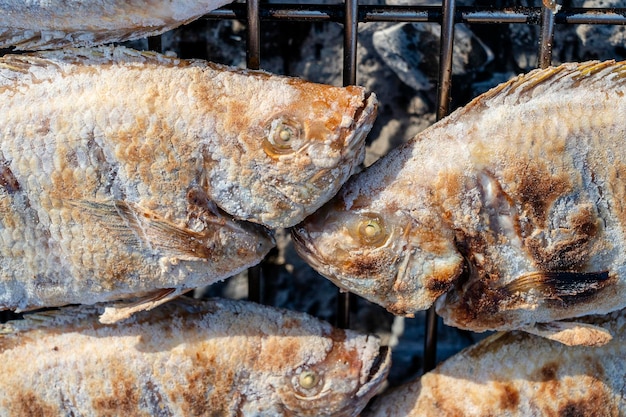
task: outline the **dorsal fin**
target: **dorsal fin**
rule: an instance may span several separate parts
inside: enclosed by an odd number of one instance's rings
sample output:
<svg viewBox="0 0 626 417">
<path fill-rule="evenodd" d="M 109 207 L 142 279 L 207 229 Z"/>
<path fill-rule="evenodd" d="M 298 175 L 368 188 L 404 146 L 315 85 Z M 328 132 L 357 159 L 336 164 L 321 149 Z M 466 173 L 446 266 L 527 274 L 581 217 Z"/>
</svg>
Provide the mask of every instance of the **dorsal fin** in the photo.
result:
<svg viewBox="0 0 626 417">
<path fill-rule="evenodd" d="M 609 61 L 590 61 L 579 63 L 567 63 L 557 66 L 544 69 L 537 69 L 525 74 L 520 75 L 494 88 L 479 96 L 467 105 L 466 110 L 485 105 L 492 106 L 503 104 L 516 104 L 528 101 L 535 96 L 563 92 L 571 93 L 572 89 L 585 88 L 590 90 L 601 88 L 605 90 L 617 87 L 626 87 L 626 61 L 617 62 L 609 59 Z"/>
<path fill-rule="evenodd" d="M 98 65 L 116 63 L 130 64 L 134 63 L 141 64 L 156 63 L 161 65 L 178 66 L 186 66 L 192 60 L 186 60 L 150 51 L 140 51 L 124 47 L 101 46 L 90 48 L 67 48 L 60 50 L 45 51 L 23 54 L 8 54 L 0 57 L 0 70 L 6 70 L 26 73 L 33 67 L 53 67 L 59 69 L 62 63 L 81 65 Z"/>
<path fill-rule="evenodd" d="M 119 63 L 130 66 L 145 66 L 151 64 L 167 67 L 183 67 L 191 65 L 195 60 L 185 60 L 160 54 L 150 51 L 139 51 L 123 47 L 103 47 L 90 48 L 73 48 L 24 54 L 8 54 L 0 57 L 0 94 L 7 89 L 11 90 L 20 85 L 28 85 L 42 82 L 53 79 L 60 74 L 65 74 L 83 70 L 89 71 L 92 66 L 98 65 L 102 66 Z"/>
</svg>

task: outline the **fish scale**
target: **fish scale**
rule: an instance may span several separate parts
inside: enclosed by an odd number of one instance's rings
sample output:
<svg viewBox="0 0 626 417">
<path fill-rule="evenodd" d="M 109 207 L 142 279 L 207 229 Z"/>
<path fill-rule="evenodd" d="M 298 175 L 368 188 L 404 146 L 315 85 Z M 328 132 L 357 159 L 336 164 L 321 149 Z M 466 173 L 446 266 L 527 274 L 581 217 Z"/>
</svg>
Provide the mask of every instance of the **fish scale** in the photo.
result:
<svg viewBox="0 0 626 417">
<path fill-rule="evenodd" d="M 626 62 L 592 62 L 566 64 L 532 72 L 495 87 L 424 131 L 348 181 L 333 201 L 292 230 L 298 252 L 324 275 L 343 288 L 382 305 L 395 314 L 408 315 L 435 305 L 447 324 L 475 331 L 521 329 L 568 343 L 593 345 L 605 343 L 611 338 L 606 331 L 559 320 L 614 311 L 625 306 L 626 279 L 624 190 L 626 119 Z M 383 225 L 375 242 L 359 234 L 359 225 L 372 216 L 379 216 Z M 558 332 L 577 329 L 578 339 L 572 338 Z M 550 331 L 536 324 L 551 323 Z"/>
<path fill-rule="evenodd" d="M 197 60 L 183 60 L 125 48 L 101 47 L 4 56 L 0 61 L 0 149 L 3 157 L 0 187 L 0 203 L 6 209 L 0 217 L 0 308 L 20 310 L 73 303 L 90 303 L 151 294 L 162 303 L 163 291 L 180 292 L 227 278 L 259 262 L 274 244 L 270 230 L 294 225 L 331 198 L 363 159 L 365 137 L 376 115 L 376 98 L 359 87 L 334 87 L 256 71 L 241 70 Z"/>
</svg>

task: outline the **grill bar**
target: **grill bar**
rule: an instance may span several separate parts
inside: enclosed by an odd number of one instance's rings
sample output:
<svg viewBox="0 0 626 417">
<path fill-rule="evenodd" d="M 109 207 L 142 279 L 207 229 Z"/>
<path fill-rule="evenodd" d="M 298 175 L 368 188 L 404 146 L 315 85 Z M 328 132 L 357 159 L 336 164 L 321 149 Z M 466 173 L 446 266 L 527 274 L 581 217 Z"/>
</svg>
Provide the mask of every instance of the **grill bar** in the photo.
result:
<svg viewBox="0 0 626 417">
<path fill-rule="evenodd" d="M 260 20 L 314 21 L 319 22 L 330 21 L 344 24 L 346 12 L 343 4 L 325 5 L 263 4 L 259 10 Z M 486 23 L 491 24 L 514 23 L 541 24 L 544 7 L 521 7 L 500 9 L 465 6 L 457 6 L 454 15 L 455 23 Z M 379 6 L 363 5 L 358 8 L 357 22 L 441 22 L 443 13 L 439 6 Z M 626 25 L 626 8 L 571 8 L 554 13 L 554 24 L 599 24 Z M 236 19 L 247 20 L 246 11 L 246 4 L 235 3 L 221 9 L 216 10 L 203 16 L 204 19 Z"/>
<path fill-rule="evenodd" d="M 343 86 L 356 84 L 357 52 L 358 28 L 358 0 L 345 0 L 344 11 L 345 21 L 344 20 L 343 70 Z M 338 297 L 337 326 L 341 328 L 349 328 L 350 324 L 350 303 L 351 297 L 349 292 L 340 292 Z"/>
<path fill-rule="evenodd" d="M 256 70 L 260 68 L 260 27 L 259 6 L 260 0 L 247 0 L 247 26 L 246 59 L 248 68 Z M 263 303 L 262 268 L 263 263 L 248 269 L 248 300 L 259 303 Z"/>
<path fill-rule="evenodd" d="M 540 68 L 545 68 L 550 65 L 552 57 L 552 48 L 554 37 L 555 14 L 556 4 L 555 0 L 544 0 L 543 11 L 542 16 L 540 38 L 540 46 L 538 63 Z"/>
<path fill-rule="evenodd" d="M 437 120 L 444 118 L 449 112 L 451 82 L 452 74 L 452 62 L 454 39 L 455 9 L 456 5 L 454 0 L 443 0 L 443 13 L 441 26 L 438 93 L 437 98 Z M 437 330 L 437 318 L 434 306 L 431 306 L 427 312 L 426 319 L 426 325 L 424 345 L 424 360 L 423 367 L 425 372 L 432 370 L 436 364 Z"/>
</svg>

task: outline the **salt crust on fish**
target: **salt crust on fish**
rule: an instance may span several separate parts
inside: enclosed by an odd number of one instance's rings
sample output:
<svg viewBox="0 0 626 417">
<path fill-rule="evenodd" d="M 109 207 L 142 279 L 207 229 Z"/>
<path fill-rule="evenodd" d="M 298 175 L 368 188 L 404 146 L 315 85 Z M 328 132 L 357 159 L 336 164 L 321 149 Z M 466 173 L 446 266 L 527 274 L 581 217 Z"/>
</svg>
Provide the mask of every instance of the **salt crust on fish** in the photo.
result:
<svg viewBox="0 0 626 417">
<path fill-rule="evenodd" d="M 489 91 L 416 136 L 412 141 L 394 150 L 348 182 L 333 201 L 293 230 L 297 250 L 310 264 L 342 288 L 355 292 L 397 314 L 409 315 L 437 303 L 437 310 L 447 324 L 476 331 L 522 329 L 573 344 L 602 344 L 611 339 L 606 331 L 572 323 L 544 323 L 590 314 L 605 313 L 626 307 L 626 122 L 626 62 L 595 62 L 569 63 L 520 76 Z"/>
<path fill-rule="evenodd" d="M 104 326 L 97 320 L 103 306 L 66 307 L 58 311 L 27 314 L 25 320 L 10 321 L 0 327 L 0 415 L 13 417 L 84 416 L 131 416 L 135 417 L 204 416 L 238 417 L 283 416 L 347 417 L 357 415 L 385 380 L 390 366 L 390 355 L 377 337 L 339 329 L 306 314 L 258 305 L 250 302 L 221 300 L 198 301 L 179 299 L 149 312 L 140 312 L 124 323 Z"/>
<path fill-rule="evenodd" d="M 232 0 L 74 0 L 0 0 L 0 48 L 14 47 L 18 50 L 58 49 L 64 47 L 83 47 L 137 39 L 157 35 L 192 21 L 213 10 L 232 2 Z"/>
<path fill-rule="evenodd" d="M 75 49 L 0 57 L 0 308 L 21 310 L 75 303 L 87 304 L 149 293 L 144 307 L 155 305 L 184 290 L 221 280 L 259 262 L 275 243 L 267 229 L 233 219 L 254 221 L 271 228 L 287 227 L 299 221 L 333 196 L 363 158 L 365 136 L 375 117 L 376 99 L 359 87 L 339 88 L 266 73 L 235 69 L 198 60 L 184 60 L 122 48 L 103 48 Z"/>
<path fill-rule="evenodd" d="M 617 417 L 626 414 L 626 367 L 623 362 L 626 351 L 626 310 L 584 320 L 586 324 L 604 328 L 616 337 L 603 347 L 572 347 L 520 332 L 497 333 L 453 356 L 419 379 L 389 391 L 375 400 L 373 405 L 362 417 L 467 417 L 490 416 L 509 417 L 588 416 Z"/>
</svg>

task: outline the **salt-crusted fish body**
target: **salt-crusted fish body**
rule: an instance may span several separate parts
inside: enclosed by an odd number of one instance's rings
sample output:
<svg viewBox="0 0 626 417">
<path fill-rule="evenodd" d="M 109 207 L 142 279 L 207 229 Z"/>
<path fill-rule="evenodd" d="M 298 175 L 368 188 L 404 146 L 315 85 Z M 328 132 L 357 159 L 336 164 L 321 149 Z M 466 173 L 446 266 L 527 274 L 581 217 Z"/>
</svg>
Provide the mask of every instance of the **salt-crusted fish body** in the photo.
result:
<svg viewBox="0 0 626 417">
<path fill-rule="evenodd" d="M 69 46 L 86 46 L 131 40 L 159 34 L 194 20 L 210 11 L 232 2 L 232 0 L 136 0 L 129 1 L 113 0 L 0 0 L 0 48 L 14 47 L 19 50 L 57 49 Z"/>
<path fill-rule="evenodd" d="M 77 303 L 91 303 L 162 288 L 188 288 L 216 281 L 259 261 L 274 243 L 262 228 L 235 222 L 215 205 L 239 219 L 263 223 L 271 228 L 286 227 L 298 221 L 330 198 L 362 159 L 364 138 L 375 114 L 375 97 L 367 97 L 360 87 L 338 88 L 265 73 L 237 70 L 200 61 L 187 61 L 121 48 L 74 49 L 0 58 L 0 308 L 22 309 Z"/>
<path fill-rule="evenodd" d="M 68 307 L 57 312 L 29 315 L 25 321 L 14 321 L 0 326 L 0 414 L 6 416 L 97 416 L 124 415 L 136 417 L 197 416 L 317 416 L 355 416 L 376 392 L 389 371 L 390 354 L 377 337 L 339 329 L 305 314 L 240 301 L 214 300 L 200 302 L 176 300 L 149 312 L 141 312 L 119 325 L 101 325 L 97 318 L 99 308 L 95 306 Z"/>
<path fill-rule="evenodd" d="M 626 146 L 626 62 L 587 62 L 534 71 L 496 87 L 423 132 L 350 180 L 330 203 L 293 230 L 297 250 L 311 265 L 338 285 L 382 305 L 394 313 L 410 315 L 435 303 L 447 324 L 477 331 L 522 328 L 571 343 L 602 344 L 610 337 L 605 332 L 569 323 L 554 324 L 547 330 L 533 325 L 589 314 L 610 312 L 626 306 Z M 557 332 L 556 326 L 562 330 L 578 328 L 579 334 Z"/>
<path fill-rule="evenodd" d="M 390 390 L 374 400 L 371 408 L 361 415 L 365 417 L 467 417 L 490 416 L 507 417 L 586 416 L 618 417 L 626 415 L 626 365 L 623 360 L 626 353 L 626 313 L 622 311 L 593 319 L 590 323 L 604 328 L 616 336 L 613 340 L 601 347 L 569 346 L 520 332 L 497 333 L 451 357 L 420 379 Z"/>
</svg>

